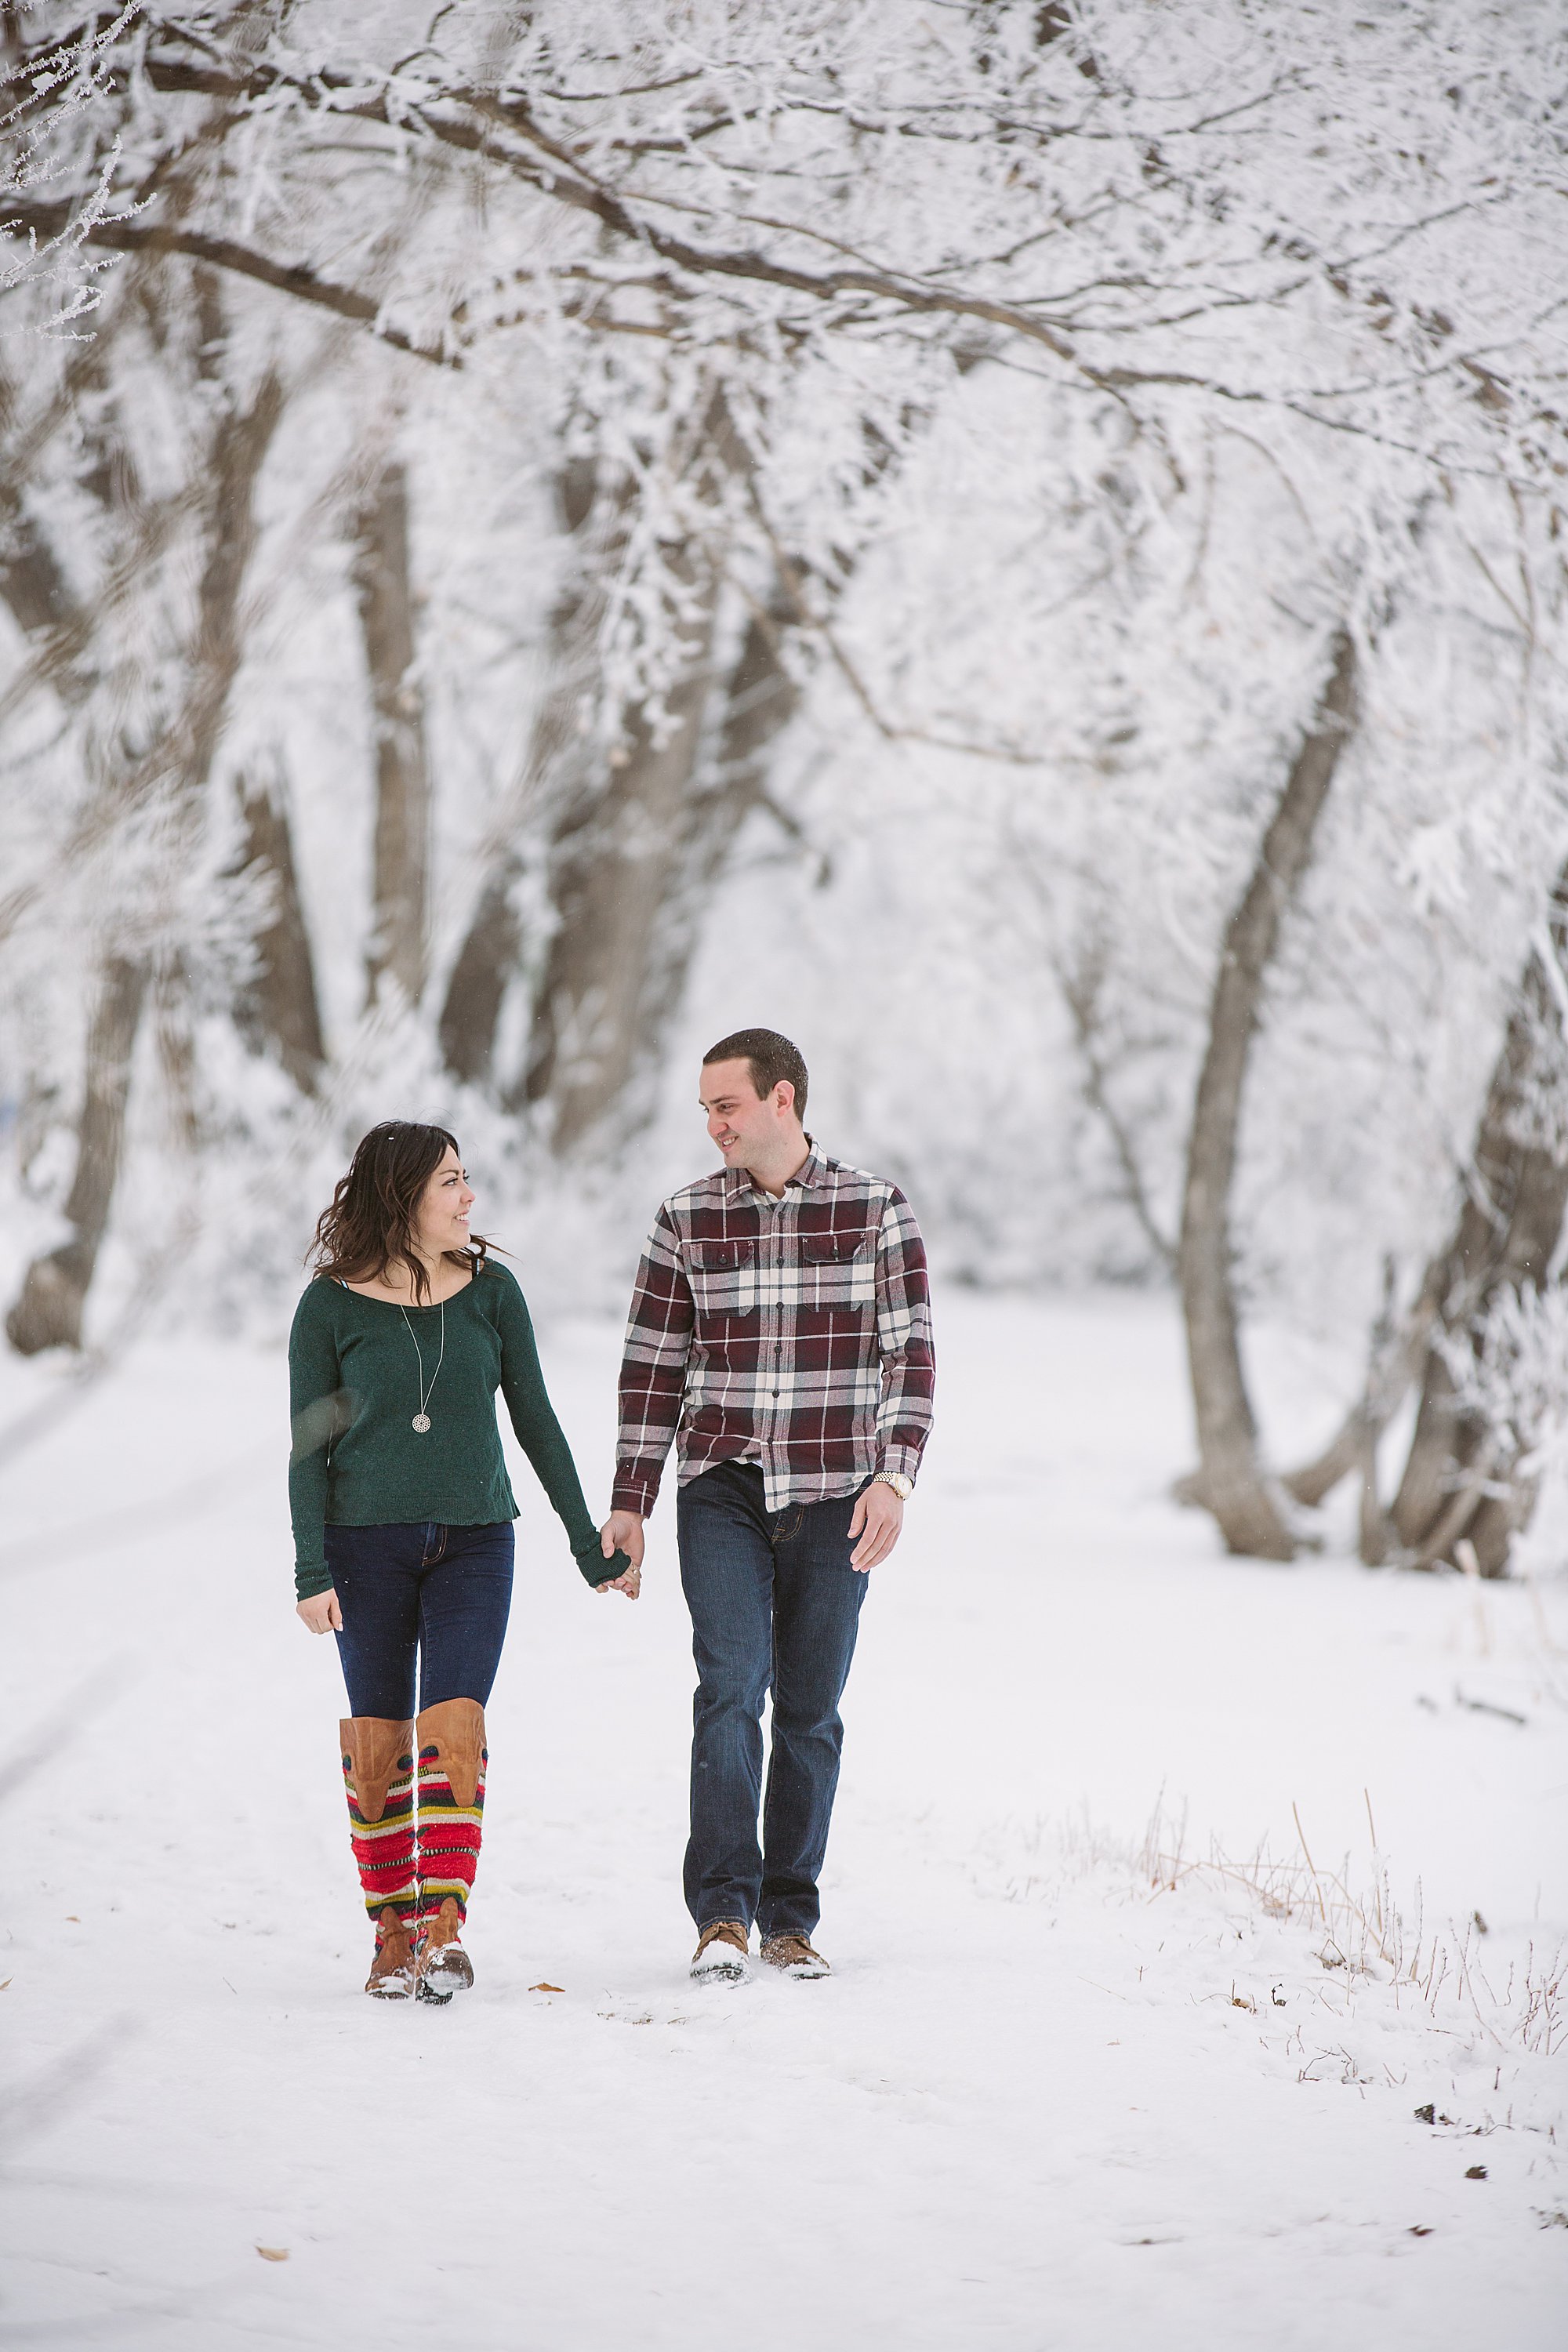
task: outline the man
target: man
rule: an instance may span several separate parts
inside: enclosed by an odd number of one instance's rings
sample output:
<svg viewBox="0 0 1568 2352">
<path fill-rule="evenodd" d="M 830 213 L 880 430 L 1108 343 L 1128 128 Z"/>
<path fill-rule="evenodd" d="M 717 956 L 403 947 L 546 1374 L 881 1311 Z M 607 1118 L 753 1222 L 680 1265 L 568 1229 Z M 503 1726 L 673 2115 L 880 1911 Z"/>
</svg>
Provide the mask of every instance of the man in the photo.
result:
<svg viewBox="0 0 1568 2352">
<path fill-rule="evenodd" d="M 623 1356 L 616 1477 L 602 1544 L 638 1563 L 670 1440 L 678 1444 L 678 1545 L 698 1667 L 685 1894 L 700 1935 L 690 1973 L 697 1978 L 743 1978 L 754 1921 L 763 1961 L 802 1979 L 830 1972 L 811 1941 L 843 1738 L 838 1711 L 869 1572 L 895 1546 L 931 1423 L 933 1370 L 925 1257 L 912 1212 L 896 1186 L 826 1157 L 803 1128 L 808 1073 L 796 1046 L 773 1030 L 747 1029 L 721 1039 L 703 1060 L 700 1098 L 725 1168 L 684 1188 L 661 1205 L 639 1268 Z M 759 1850 L 763 1706 L 771 1690 L 773 1740 Z"/>
</svg>

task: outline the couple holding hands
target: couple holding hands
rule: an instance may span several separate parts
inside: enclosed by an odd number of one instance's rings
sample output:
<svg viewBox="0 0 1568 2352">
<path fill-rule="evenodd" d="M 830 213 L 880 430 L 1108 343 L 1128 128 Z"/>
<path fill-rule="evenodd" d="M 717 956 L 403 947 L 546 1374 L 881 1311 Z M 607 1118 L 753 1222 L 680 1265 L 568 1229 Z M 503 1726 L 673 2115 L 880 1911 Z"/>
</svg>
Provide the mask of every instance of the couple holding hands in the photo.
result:
<svg viewBox="0 0 1568 2352">
<path fill-rule="evenodd" d="M 724 1165 L 663 1202 L 642 1255 L 626 1336 L 612 1511 L 597 1532 L 545 1389 L 521 1289 L 468 1226 L 473 1196 L 453 1137 L 437 1127 L 387 1121 L 364 1137 L 318 1227 L 315 1269 L 291 1328 L 291 1494 L 299 1614 L 313 1632 L 336 1633 L 351 1710 L 339 1730 L 353 1844 L 376 1943 L 367 1993 L 445 2002 L 474 1980 L 461 1937 L 479 1849 L 488 1759 L 484 1716 L 510 1609 L 515 1505 L 499 1440 L 497 1389 L 590 1586 L 637 1599 L 647 1518 L 672 1439 L 678 1451 L 678 1548 L 697 1668 L 685 1896 L 698 1930 L 694 1978 L 742 1978 L 755 1924 L 763 1961 L 799 1978 L 829 1973 L 811 1941 L 843 1739 L 839 1712 L 869 1570 L 892 1551 L 931 1423 L 933 1368 L 925 1255 L 910 1208 L 897 1186 L 828 1158 L 803 1129 L 808 1075 L 797 1048 L 775 1032 L 751 1028 L 723 1038 L 703 1059 L 700 1099 Z M 763 1789 L 762 1715 L 772 1694 L 772 1751 Z"/>
</svg>

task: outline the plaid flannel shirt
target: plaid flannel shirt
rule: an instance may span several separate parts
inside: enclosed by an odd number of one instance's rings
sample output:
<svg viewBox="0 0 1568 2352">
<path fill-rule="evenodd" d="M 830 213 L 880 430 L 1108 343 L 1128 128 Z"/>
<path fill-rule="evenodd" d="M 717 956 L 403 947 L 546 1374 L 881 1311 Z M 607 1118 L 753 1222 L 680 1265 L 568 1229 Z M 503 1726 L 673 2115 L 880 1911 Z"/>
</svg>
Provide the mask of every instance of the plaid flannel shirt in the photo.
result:
<svg viewBox="0 0 1568 2352">
<path fill-rule="evenodd" d="M 686 1187 L 661 1205 L 639 1267 L 625 1343 L 614 1507 L 647 1515 L 653 1506 L 672 1438 L 681 1485 L 722 1460 L 748 1458 L 763 1467 L 766 1508 L 848 1494 L 878 1469 L 915 1476 L 931 1421 L 934 1369 L 924 1247 L 911 1210 L 898 1187 L 825 1156 L 816 1146 L 776 1202 L 742 1170 L 721 1170 Z"/>
</svg>

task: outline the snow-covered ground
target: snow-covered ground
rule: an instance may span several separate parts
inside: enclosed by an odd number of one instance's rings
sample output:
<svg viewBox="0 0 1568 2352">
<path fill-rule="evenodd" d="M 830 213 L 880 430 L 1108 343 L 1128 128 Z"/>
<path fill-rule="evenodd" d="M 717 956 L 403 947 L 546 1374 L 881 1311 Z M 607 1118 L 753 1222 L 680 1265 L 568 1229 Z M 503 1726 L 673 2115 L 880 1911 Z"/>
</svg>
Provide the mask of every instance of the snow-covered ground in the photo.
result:
<svg viewBox="0 0 1568 2352">
<path fill-rule="evenodd" d="M 470 1935 L 479 1988 L 445 2012 L 372 2005 L 338 1780 L 336 1658 L 291 1616 L 278 1359 L 241 1347 L 147 1345 L 0 1471 L 7 1912 L 0 2011 L 10 2049 L 0 2341 L 157 2352 L 435 2343 L 504 2352 L 657 2352 L 717 2342 L 833 2352 L 1231 2352 L 1494 2346 L 1531 2352 L 1568 2341 L 1568 2188 L 1553 2131 L 1567 2060 L 1545 2053 L 1557 1947 L 1568 1932 L 1568 1541 L 1546 1526 L 1533 1544 L 1534 1588 L 1371 1575 L 1330 1554 L 1287 1570 L 1220 1559 L 1208 1523 L 1164 1499 L 1186 1451 L 1176 1331 L 1159 1302 L 1036 1303 L 946 1297 L 938 1436 L 900 1552 L 876 1575 L 847 1703 L 847 1744 L 820 1931 L 832 1980 L 694 1989 L 679 1886 L 690 1670 L 668 1509 L 655 1518 L 647 1591 L 636 1609 L 584 1592 L 546 1509 L 527 1487 L 511 1638 L 493 1701 L 488 1832 Z M 598 1506 L 608 1456 L 616 1329 L 586 1323 L 547 1331 L 544 1360 Z M 1168 1865 L 1155 1886 L 1142 1849 L 1163 1790 L 1165 1856 L 1279 1859 L 1272 1911 L 1238 1876 Z M 1382 1926 L 1405 1982 L 1364 1951 L 1340 1876 L 1377 1933 L 1372 1823 L 1401 1923 Z M 0 1369 L 0 1423 L 31 1409 L 58 1374 L 11 1362 Z"/>
</svg>

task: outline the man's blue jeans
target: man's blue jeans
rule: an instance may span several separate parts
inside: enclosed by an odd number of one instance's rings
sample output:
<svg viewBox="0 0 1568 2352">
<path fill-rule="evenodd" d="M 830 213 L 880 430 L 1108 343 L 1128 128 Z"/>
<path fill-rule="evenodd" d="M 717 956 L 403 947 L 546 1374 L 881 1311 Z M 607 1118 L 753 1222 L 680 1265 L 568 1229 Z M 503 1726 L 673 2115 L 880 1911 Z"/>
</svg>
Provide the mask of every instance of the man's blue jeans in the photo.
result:
<svg viewBox="0 0 1568 2352">
<path fill-rule="evenodd" d="M 684 1873 L 686 1902 L 700 1929 L 720 1919 L 756 1922 L 762 1936 L 813 1933 L 819 1918 L 818 1885 L 838 1776 L 843 1731 L 837 1706 L 851 1664 L 868 1576 L 850 1569 L 848 1531 L 855 1495 L 767 1511 L 761 1468 L 730 1461 L 682 1486 L 677 1506 L 682 1582 L 692 1620 L 697 1670 L 689 1843 Z M 763 1802 L 761 1717 L 772 1690 L 772 1752 Z"/>
</svg>

